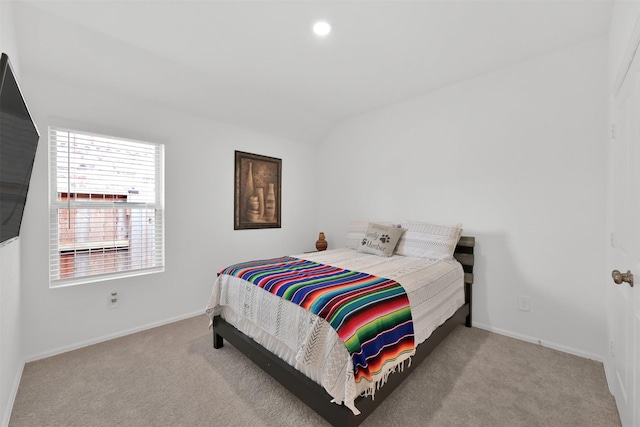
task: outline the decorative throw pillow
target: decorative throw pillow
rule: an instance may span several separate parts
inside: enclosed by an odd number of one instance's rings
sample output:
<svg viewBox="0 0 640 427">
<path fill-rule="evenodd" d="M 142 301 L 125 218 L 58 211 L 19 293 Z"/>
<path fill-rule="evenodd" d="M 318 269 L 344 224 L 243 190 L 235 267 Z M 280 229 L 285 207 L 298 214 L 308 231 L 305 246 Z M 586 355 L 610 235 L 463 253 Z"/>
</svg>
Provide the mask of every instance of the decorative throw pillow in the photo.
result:
<svg viewBox="0 0 640 427">
<path fill-rule="evenodd" d="M 372 254 L 380 256 L 389 257 L 391 256 L 404 231 L 403 229 L 393 225 L 386 225 L 375 223 L 370 223 L 363 239 L 361 240 L 360 245 L 357 250 L 360 252 Z"/>
<path fill-rule="evenodd" d="M 453 259 L 454 251 L 462 232 L 462 225 L 458 224 L 449 226 L 435 225 L 426 223 L 412 222 L 404 222 L 400 224 L 406 231 L 399 241 L 396 250 L 396 254 L 406 256 L 435 259 L 438 260 L 449 260 Z"/>
<path fill-rule="evenodd" d="M 348 231 L 345 246 L 350 249 L 357 250 L 365 236 L 370 223 L 367 221 L 353 221 L 349 224 Z M 385 225 L 392 225 L 392 222 L 378 222 L 378 224 Z"/>
</svg>

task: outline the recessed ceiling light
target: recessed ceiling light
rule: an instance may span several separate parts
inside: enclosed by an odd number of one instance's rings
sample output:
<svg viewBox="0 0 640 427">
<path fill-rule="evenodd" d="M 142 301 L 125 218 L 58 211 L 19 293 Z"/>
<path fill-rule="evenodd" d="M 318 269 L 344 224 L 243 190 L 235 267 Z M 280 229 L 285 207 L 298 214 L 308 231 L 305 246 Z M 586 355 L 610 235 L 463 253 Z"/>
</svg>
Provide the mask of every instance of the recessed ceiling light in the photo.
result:
<svg viewBox="0 0 640 427">
<path fill-rule="evenodd" d="M 321 36 L 326 36 L 331 31 L 331 27 L 328 22 L 324 21 L 317 21 L 313 26 L 313 30 L 316 35 Z"/>
</svg>

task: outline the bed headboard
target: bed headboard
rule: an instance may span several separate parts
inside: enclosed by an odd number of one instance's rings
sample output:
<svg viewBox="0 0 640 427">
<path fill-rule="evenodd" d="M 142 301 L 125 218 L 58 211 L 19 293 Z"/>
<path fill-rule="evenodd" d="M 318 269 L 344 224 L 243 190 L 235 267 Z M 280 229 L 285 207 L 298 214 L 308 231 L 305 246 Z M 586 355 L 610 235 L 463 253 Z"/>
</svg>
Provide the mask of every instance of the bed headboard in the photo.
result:
<svg viewBox="0 0 640 427">
<path fill-rule="evenodd" d="M 471 327 L 471 322 L 472 286 L 474 279 L 473 273 L 474 261 L 474 257 L 475 237 L 471 236 L 461 236 L 454 252 L 454 257 L 462 264 L 464 272 L 465 292 L 465 299 L 469 306 L 469 314 L 466 319 L 466 326 Z"/>
<path fill-rule="evenodd" d="M 474 250 L 475 244 L 475 237 L 471 236 L 461 236 L 454 252 L 454 257 L 462 264 L 465 274 L 465 283 L 472 284 L 473 282 Z"/>
</svg>

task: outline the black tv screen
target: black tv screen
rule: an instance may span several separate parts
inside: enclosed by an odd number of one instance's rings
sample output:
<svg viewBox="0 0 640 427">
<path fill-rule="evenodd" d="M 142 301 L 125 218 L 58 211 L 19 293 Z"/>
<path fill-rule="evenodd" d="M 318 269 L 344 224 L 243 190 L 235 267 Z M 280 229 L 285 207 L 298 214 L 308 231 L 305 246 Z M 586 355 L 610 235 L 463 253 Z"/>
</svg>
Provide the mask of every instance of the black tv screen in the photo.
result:
<svg viewBox="0 0 640 427">
<path fill-rule="evenodd" d="M 39 133 L 32 119 L 11 66 L 8 56 L 3 52 L 0 61 L 0 226 L 0 244 L 19 236 L 36 150 L 39 138 Z"/>
</svg>

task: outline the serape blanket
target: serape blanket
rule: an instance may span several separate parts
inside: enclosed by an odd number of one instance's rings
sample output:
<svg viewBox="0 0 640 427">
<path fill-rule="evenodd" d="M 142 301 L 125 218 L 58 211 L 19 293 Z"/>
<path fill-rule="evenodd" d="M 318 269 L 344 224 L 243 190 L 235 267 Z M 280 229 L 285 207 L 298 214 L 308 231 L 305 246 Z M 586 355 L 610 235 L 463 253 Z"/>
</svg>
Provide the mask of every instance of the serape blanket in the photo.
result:
<svg viewBox="0 0 640 427">
<path fill-rule="evenodd" d="M 271 293 L 300 306 L 328 322 L 345 344 L 353 363 L 355 382 L 365 379 L 370 382 L 383 383 L 391 369 L 414 353 L 414 329 L 408 297 L 403 287 L 396 281 L 359 272 L 347 270 L 307 260 L 286 256 L 277 258 L 239 263 L 223 269 L 220 273 L 241 278 Z"/>
</svg>

